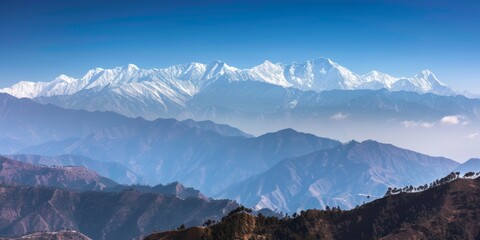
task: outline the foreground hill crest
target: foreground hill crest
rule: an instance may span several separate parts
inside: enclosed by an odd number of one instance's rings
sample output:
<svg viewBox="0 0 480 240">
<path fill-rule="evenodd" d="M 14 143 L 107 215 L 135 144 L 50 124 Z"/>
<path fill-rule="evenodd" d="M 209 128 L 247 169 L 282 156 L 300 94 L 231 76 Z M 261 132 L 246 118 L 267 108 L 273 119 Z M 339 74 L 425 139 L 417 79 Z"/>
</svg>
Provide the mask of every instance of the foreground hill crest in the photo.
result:
<svg viewBox="0 0 480 240">
<path fill-rule="evenodd" d="M 147 237 L 146 240 L 201 239 L 478 239 L 480 235 L 478 229 L 479 220 L 478 215 L 480 179 L 471 179 L 465 178 L 455 180 L 429 189 L 425 191 L 413 193 L 402 193 L 385 197 L 348 211 L 342 211 L 337 208 L 326 210 L 308 210 L 281 218 L 258 216 L 253 216 L 243 212 L 230 214 L 223 218 L 221 222 L 205 228 L 190 228 L 179 231 L 171 231 L 153 234 Z"/>
</svg>

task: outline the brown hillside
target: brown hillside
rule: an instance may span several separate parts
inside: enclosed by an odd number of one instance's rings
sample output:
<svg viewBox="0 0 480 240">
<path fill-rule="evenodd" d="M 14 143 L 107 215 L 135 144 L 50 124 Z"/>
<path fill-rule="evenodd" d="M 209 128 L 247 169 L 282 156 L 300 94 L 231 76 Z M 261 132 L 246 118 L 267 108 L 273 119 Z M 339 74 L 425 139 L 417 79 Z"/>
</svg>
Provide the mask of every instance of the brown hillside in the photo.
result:
<svg viewBox="0 0 480 240">
<path fill-rule="evenodd" d="M 331 210 L 327 211 L 313 210 L 304 211 L 297 216 L 279 219 L 272 217 L 254 217 L 242 212 L 225 218 L 219 223 L 204 229 L 196 228 L 197 235 L 192 234 L 192 228 L 180 231 L 152 234 L 147 240 L 194 239 L 234 239 L 478 239 L 480 235 L 480 179 L 458 179 L 448 183 L 417 193 L 402 193 L 385 197 L 349 211 Z"/>
</svg>

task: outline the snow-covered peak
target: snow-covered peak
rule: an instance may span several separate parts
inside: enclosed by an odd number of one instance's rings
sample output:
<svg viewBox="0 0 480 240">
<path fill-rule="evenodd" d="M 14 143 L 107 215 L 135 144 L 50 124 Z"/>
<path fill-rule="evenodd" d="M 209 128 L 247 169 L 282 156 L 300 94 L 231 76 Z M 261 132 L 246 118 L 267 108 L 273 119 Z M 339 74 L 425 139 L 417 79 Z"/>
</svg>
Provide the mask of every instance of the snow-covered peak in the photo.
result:
<svg viewBox="0 0 480 240">
<path fill-rule="evenodd" d="M 362 78 L 369 81 L 375 81 L 380 79 L 391 78 L 395 79 L 395 78 L 385 73 L 380 72 L 375 70 L 372 71 L 364 75 L 362 75 Z"/>
<path fill-rule="evenodd" d="M 443 95 L 453 95 L 458 94 L 443 83 L 439 81 L 436 77 L 430 70 L 424 70 L 417 74 L 413 77 L 409 78 L 401 78 L 396 81 L 392 86 L 390 90 L 395 91 L 410 91 L 422 93 L 431 93 Z"/>
<path fill-rule="evenodd" d="M 335 89 L 354 89 L 360 85 L 360 77 L 346 68 L 330 60 L 330 59 L 321 57 L 301 64 L 292 64 L 286 68 L 287 80 L 292 83 L 294 87 L 304 90 L 312 90 L 319 91 Z"/>
<path fill-rule="evenodd" d="M 438 86 L 444 86 L 444 84 L 440 82 L 432 72 L 428 70 L 423 70 L 412 78 L 409 79 L 410 82 L 419 87 L 425 92 L 428 92 Z"/>
<path fill-rule="evenodd" d="M 438 84 L 442 86 L 447 86 L 439 80 L 438 79 L 435 75 L 434 73 L 427 69 L 423 70 L 418 74 L 413 77 L 417 79 L 422 79 L 429 82 L 429 83 L 434 84 Z"/>
<path fill-rule="evenodd" d="M 230 81 L 253 80 L 284 87 L 291 87 L 306 91 L 308 90 L 319 91 L 338 89 L 352 90 L 357 89 L 378 89 L 385 88 L 391 91 L 412 91 L 422 93 L 427 92 L 446 95 L 455 94 L 455 92 L 439 81 L 431 71 L 425 70 L 410 78 L 399 78 L 377 71 L 373 71 L 361 76 L 353 72 L 328 58 L 320 57 L 310 61 L 285 65 L 267 60 L 260 64 L 249 69 L 239 69 L 231 66 L 221 61 L 215 61 L 207 65 L 198 62 L 176 65 L 160 69 L 142 69 L 133 64 L 110 69 L 96 68 L 90 70 L 80 79 L 73 78 L 62 74 L 50 82 L 20 82 L 9 88 L 0 89 L 0 92 L 8 93 L 15 96 L 32 98 L 42 96 L 65 95 L 71 95 L 83 90 L 100 91 L 106 87 L 113 89 L 117 92 L 132 94 L 136 97 L 143 95 L 151 95 L 160 100 L 162 94 L 181 102 L 186 97 L 191 97 L 220 78 Z"/>
<path fill-rule="evenodd" d="M 54 82 L 60 82 L 71 83 L 77 81 L 77 79 L 70 77 L 64 74 L 59 75 L 56 79 L 55 77 Z"/>
<path fill-rule="evenodd" d="M 131 72 L 139 70 L 139 69 L 136 65 L 132 64 L 128 64 L 127 67 L 127 71 Z"/>
<path fill-rule="evenodd" d="M 206 67 L 205 75 L 204 75 L 203 79 L 206 80 L 211 79 L 215 79 L 226 74 L 230 74 L 231 75 L 239 71 L 239 69 L 230 66 L 224 62 L 220 61 L 214 61 Z M 231 79 L 234 80 L 238 80 L 236 79 Z"/>
<path fill-rule="evenodd" d="M 268 60 L 265 61 L 259 65 L 256 66 L 250 69 L 246 69 L 252 72 L 258 71 L 267 72 L 274 72 L 283 71 L 285 68 L 282 64 L 278 63 L 275 64 Z"/>
<path fill-rule="evenodd" d="M 12 86 L 7 88 L 0 89 L 1 94 L 2 93 L 6 93 L 19 98 L 33 98 L 39 96 L 39 94 L 45 86 L 47 83 L 42 82 L 38 82 L 20 81 Z"/>
<path fill-rule="evenodd" d="M 186 65 L 186 71 L 192 71 L 205 72 L 207 65 L 205 64 L 200 63 L 196 62 L 192 62 L 192 63 Z"/>
<path fill-rule="evenodd" d="M 81 79 L 83 81 L 87 81 L 92 78 L 92 77 L 101 73 L 105 71 L 105 69 L 101 68 L 95 68 L 93 69 L 92 69 L 88 71 L 87 72 Z"/>
<path fill-rule="evenodd" d="M 420 75 L 420 74 L 424 76 L 429 76 L 433 75 L 434 77 L 434 73 L 428 69 L 425 69 L 421 71 L 418 75 Z"/>
<path fill-rule="evenodd" d="M 228 64 L 222 61 L 219 61 L 217 60 L 208 65 L 207 68 L 211 69 L 215 69 L 227 71 L 237 71 L 240 70 L 236 68 L 228 65 Z"/>
<path fill-rule="evenodd" d="M 259 68 L 270 69 L 280 67 L 282 67 L 282 65 L 278 63 L 276 64 L 268 60 L 265 60 L 264 62 L 259 65 L 254 67 L 255 68 Z"/>
<path fill-rule="evenodd" d="M 194 62 L 193 63 L 182 65 L 180 76 L 182 76 L 180 78 L 184 80 L 197 81 L 202 79 L 206 71 L 208 65 L 200 63 Z"/>
<path fill-rule="evenodd" d="M 371 83 L 372 82 L 377 82 L 380 84 L 386 85 L 385 86 L 385 88 L 390 88 L 394 82 L 396 82 L 399 78 L 391 76 L 391 75 L 377 71 L 374 70 L 366 74 L 361 76 L 363 82 Z"/>
<path fill-rule="evenodd" d="M 307 61 L 307 62 L 311 62 L 315 64 L 321 64 L 325 66 L 341 66 L 335 62 L 334 63 L 331 59 L 323 57 L 319 57 L 311 61 Z"/>
<path fill-rule="evenodd" d="M 279 63 L 275 64 L 267 60 L 261 64 L 250 69 L 246 70 L 247 78 L 272 84 L 277 85 L 284 87 L 290 87 L 292 84 L 287 81 L 284 74 L 285 67 Z"/>
</svg>

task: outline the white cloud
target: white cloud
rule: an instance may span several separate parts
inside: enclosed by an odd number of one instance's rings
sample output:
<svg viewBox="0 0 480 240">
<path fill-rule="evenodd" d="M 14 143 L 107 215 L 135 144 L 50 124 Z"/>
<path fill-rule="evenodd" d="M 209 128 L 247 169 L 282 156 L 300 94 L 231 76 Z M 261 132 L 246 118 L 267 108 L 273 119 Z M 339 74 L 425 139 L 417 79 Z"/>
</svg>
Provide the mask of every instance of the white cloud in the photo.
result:
<svg viewBox="0 0 480 240">
<path fill-rule="evenodd" d="M 442 124 L 447 125 L 451 125 L 466 124 L 465 120 L 464 122 L 464 117 L 457 115 L 450 115 L 443 117 L 440 121 Z"/>
<path fill-rule="evenodd" d="M 466 125 L 469 123 L 468 122 L 464 116 L 458 115 L 449 115 L 442 117 L 440 120 L 432 122 L 420 121 L 416 121 L 410 120 L 401 122 L 402 125 L 406 128 L 414 128 L 418 127 L 427 128 L 431 128 L 440 124 L 443 125 Z"/>
<path fill-rule="evenodd" d="M 400 123 L 406 128 L 412 128 L 419 127 L 426 128 L 430 128 L 434 126 L 435 126 L 435 122 L 431 122 L 417 121 L 404 121 Z"/>
<path fill-rule="evenodd" d="M 345 114 L 341 112 L 339 112 L 335 114 L 330 117 L 330 119 L 334 120 L 339 121 L 346 119 L 348 116 L 348 114 Z"/>
<path fill-rule="evenodd" d="M 474 139 L 480 136 L 480 133 L 477 132 L 467 135 L 467 138 Z"/>
</svg>

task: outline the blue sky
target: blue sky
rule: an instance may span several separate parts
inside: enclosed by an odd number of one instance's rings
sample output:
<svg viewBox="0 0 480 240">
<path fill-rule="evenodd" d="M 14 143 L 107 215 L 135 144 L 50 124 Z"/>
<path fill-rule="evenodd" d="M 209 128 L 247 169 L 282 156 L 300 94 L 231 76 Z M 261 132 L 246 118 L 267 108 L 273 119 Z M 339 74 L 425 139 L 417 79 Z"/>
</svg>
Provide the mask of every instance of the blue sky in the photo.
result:
<svg viewBox="0 0 480 240">
<path fill-rule="evenodd" d="M 38 81 L 49 81 L 62 73 L 78 78 L 93 67 L 113 67 L 134 63 L 143 68 L 164 67 L 175 64 L 197 61 L 207 63 L 218 59 L 240 68 L 253 67 L 266 59 L 281 63 L 301 62 L 321 56 L 327 57 L 360 74 L 373 70 L 379 70 L 397 76 L 411 76 L 424 69 L 430 69 L 443 81 L 455 88 L 480 93 L 480 4 L 475 1 L 444 1 L 440 0 L 414 1 L 252 1 L 47 1 L 2 0 L 0 4 L 0 88 L 21 80 Z"/>
</svg>

